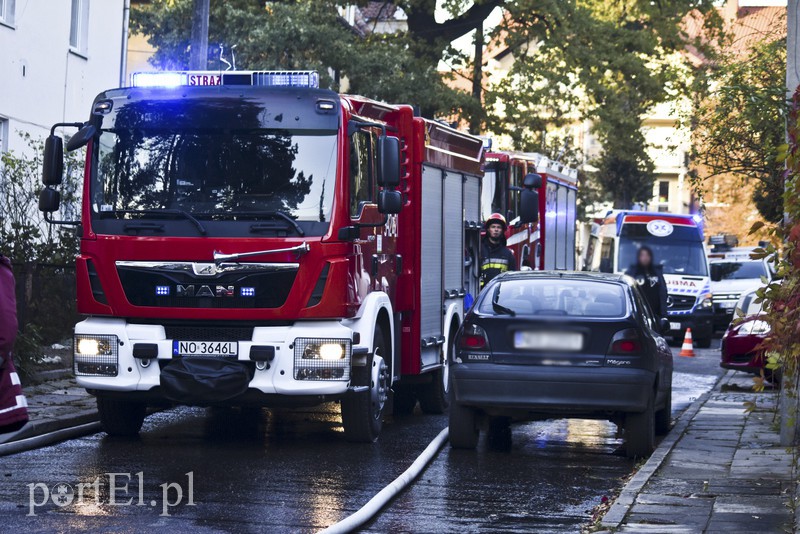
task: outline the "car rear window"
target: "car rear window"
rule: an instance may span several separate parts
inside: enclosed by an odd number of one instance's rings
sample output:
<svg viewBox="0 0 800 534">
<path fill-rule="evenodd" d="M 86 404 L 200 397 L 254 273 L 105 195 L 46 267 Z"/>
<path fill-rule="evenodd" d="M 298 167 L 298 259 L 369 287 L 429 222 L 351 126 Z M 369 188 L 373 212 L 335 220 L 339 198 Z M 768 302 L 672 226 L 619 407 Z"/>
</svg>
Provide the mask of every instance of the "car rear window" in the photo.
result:
<svg viewBox="0 0 800 534">
<path fill-rule="evenodd" d="M 606 282 L 569 279 L 548 279 L 524 279 L 503 281 L 490 288 L 483 295 L 478 307 L 479 313 L 501 315 L 509 310 L 516 315 L 559 316 L 618 318 L 627 314 L 627 301 L 625 287 L 619 284 Z"/>
</svg>

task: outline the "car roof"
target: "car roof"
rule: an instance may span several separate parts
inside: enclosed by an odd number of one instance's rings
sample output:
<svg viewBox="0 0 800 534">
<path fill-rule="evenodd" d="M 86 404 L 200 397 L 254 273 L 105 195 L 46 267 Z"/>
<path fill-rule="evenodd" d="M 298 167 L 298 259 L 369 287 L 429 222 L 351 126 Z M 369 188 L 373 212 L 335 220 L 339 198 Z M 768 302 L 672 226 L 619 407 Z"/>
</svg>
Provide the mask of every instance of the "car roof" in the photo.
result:
<svg viewBox="0 0 800 534">
<path fill-rule="evenodd" d="M 531 280 L 538 279 L 552 279 L 601 282 L 614 282 L 629 285 L 631 280 L 626 274 L 579 271 L 567 271 L 555 270 L 535 271 L 531 270 L 529 271 L 511 271 L 503 273 L 495 278 L 493 281 Z"/>
</svg>

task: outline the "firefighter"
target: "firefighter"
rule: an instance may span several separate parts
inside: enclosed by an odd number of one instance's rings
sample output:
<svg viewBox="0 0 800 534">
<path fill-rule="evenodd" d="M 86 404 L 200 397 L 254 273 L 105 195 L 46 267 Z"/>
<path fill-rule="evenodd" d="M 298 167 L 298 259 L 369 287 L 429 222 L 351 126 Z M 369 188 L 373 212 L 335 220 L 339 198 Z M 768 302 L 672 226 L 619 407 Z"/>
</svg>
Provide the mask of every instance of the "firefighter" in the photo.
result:
<svg viewBox="0 0 800 534">
<path fill-rule="evenodd" d="M 481 252 L 480 275 L 481 287 L 483 287 L 496 276 L 513 268 L 515 258 L 510 249 L 506 247 L 506 242 L 505 233 L 507 226 L 505 217 L 498 213 L 493 213 L 485 222 L 485 234 L 486 239 L 481 243 Z"/>
</svg>

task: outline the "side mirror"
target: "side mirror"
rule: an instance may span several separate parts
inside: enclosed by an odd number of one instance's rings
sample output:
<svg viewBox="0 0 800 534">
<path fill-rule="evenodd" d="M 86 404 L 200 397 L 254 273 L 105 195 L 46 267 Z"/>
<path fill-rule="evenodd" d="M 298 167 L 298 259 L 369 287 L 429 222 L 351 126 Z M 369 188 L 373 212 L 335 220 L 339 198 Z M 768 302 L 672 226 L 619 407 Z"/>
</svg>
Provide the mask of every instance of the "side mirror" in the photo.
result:
<svg viewBox="0 0 800 534">
<path fill-rule="evenodd" d="M 51 135 L 46 138 L 44 149 L 43 158 L 42 181 L 45 186 L 56 186 L 61 184 L 63 180 L 63 141 L 60 136 Z"/>
<path fill-rule="evenodd" d="M 659 329 L 661 334 L 665 334 L 669 332 L 670 328 L 669 320 L 666 318 L 662 317 L 659 321 Z"/>
<path fill-rule="evenodd" d="M 520 212 L 520 223 L 525 224 L 537 222 L 539 218 L 539 197 L 538 192 L 532 189 L 525 188 L 520 193 L 520 202 L 519 206 Z"/>
<path fill-rule="evenodd" d="M 378 138 L 378 153 L 379 173 L 377 179 L 378 185 L 385 188 L 394 189 L 400 184 L 400 144 L 398 138 L 390 137 L 384 135 Z"/>
<path fill-rule="evenodd" d="M 379 192 L 378 199 L 378 211 L 383 214 L 397 214 L 401 212 L 403 203 L 402 202 L 402 196 L 400 192 L 387 190 L 383 190 Z"/>
<path fill-rule="evenodd" d="M 525 177 L 523 181 L 523 187 L 526 189 L 539 189 L 542 185 L 542 176 L 536 173 L 528 173 Z"/>
<path fill-rule="evenodd" d="M 95 135 L 97 131 L 96 127 L 91 124 L 87 124 L 80 129 L 67 143 L 66 150 L 69 151 L 74 151 L 86 145 Z"/>
<path fill-rule="evenodd" d="M 45 213 L 51 213 L 57 211 L 60 206 L 60 195 L 58 191 L 50 187 L 46 187 L 41 192 L 39 198 L 39 210 Z"/>
</svg>

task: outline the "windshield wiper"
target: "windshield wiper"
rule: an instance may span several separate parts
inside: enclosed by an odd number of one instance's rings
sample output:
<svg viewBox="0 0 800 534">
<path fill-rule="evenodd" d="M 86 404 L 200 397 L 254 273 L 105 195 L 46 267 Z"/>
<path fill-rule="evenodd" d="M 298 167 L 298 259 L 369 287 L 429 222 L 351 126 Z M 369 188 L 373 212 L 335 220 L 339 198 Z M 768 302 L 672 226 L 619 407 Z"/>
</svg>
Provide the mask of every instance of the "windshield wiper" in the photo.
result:
<svg viewBox="0 0 800 534">
<path fill-rule="evenodd" d="M 193 215 L 186 211 L 178 209 L 174 209 L 152 210 L 149 209 L 145 210 L 114 210 L 114 213 L 131 214 L 158 215 L 166 214 L 167 215 L 172 215 L 184 218 L 190 221 L 202 235 L 207 235 L 207 231 L 204 225 L 196 218 Z"/>
<path fill-rule="evenodd" d="M 493 310 L 497 313 L 508 315 L 513 317 L 517 314 L 515 311 L 498 303 L 499 299 L 500 289 L 501 284 L 498 284 L 493 296 L 492 303 Z"/>
<path fill-rule="evenodd" d="M 221 216 L 228 217 L 247 217 L 256 218 L 263 217 L 282 220 L 289 224 L 292 229 L 301 237 L 305 236 L 305 232 L 299 224 L 287 213 L 283 211 L 277 210 L 275 211 L 255 211 L 233 212 L 229 212 L 218 214 L 214 214 L 215 217 Z M 263 230 L 266 228 L 256 228 L 256 230 Z"/>
</svg>

